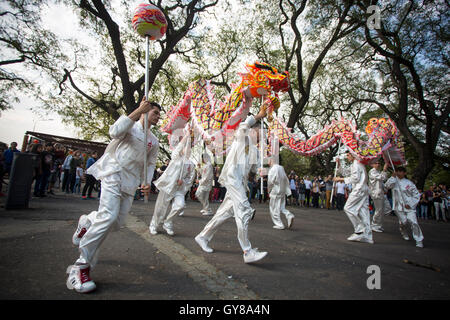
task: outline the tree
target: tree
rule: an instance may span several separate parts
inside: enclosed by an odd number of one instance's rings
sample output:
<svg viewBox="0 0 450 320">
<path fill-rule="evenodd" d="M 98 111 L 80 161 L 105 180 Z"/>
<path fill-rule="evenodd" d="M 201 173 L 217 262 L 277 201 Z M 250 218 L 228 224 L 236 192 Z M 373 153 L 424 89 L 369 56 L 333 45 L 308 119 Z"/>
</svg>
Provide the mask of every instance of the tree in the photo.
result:
<svg viewBox="0 0 450 320">
<path fill-rule="evenodd" d="M 399 130 L 416 151 L 419 160 L 414 171 L 414 177 L 419 188 L 423 188 L 426 178 L 433 168 L 436 159 L 450 163 L 438 153 L 448 153 L 448 142 L 450 106 L 448 82 L 446 76 L 449 64 L 448 50 L 444 50 L 448 39 L 449 4 L 443 1 L 418 3 L 417 1 L 390 1 L 381 12 L 380 29 L 372 29 L 365 23 L 364 28 L 364 40 L 371 49 L 370 56 L 375 79 L 370 87 L 361 82 L 359 86 L 360 92 L 349 105 L 364 103 L 372 104 L 384 111 L 397 125 Z M 358 5 L 362 12 L 366 14 L 369 5 L 378 5 L 378 1 L 358 1 Z"/>
<path fill-rule="evenodd" d="M 11 103 L 20 101 L 16 93 L 25 91 L 37 95 L 38 86 L 30 71 L 37 71 L 38 73 L 43 71 L 50 72 L 56 70 L 55 61 L 63 61 L 67 58 L 61 51 L 58 43 L 54 34 L 42 27 L 40 12 L 45 5 L 46 1 L 35 1 L 25 0 L 15 1 L 8 0 L 1 2 L 0 11 L 0 110 L 5 110 L 11 107 Z"/>
</svg>

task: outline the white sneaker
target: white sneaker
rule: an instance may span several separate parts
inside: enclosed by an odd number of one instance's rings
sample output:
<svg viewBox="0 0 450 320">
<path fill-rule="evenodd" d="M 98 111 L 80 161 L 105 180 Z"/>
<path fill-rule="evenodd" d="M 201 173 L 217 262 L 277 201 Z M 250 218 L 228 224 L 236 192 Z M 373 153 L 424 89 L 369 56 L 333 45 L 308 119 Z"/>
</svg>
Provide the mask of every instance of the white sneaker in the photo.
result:
<svg viewBox="0 0 450 320">
<path fill-rule="evenodd" d="M 381 233 L 385 231 L 384 230 L 382 227 L 372 227 L 371 229 L 372 231 Z"/>
<path fill-rule="evenodd" d="M 210 216 L 215 214 L 211 211 L 205 211 L 201 214 L 204 216 Z"/>
<path fill-rule="evenodd" d="M 274 225 L 273 228 L 276 229 L 282 230 L 285 229 L 284 226 L 282 226 Z"/>
<path fill-rule="evenodd" d="M 82 215 L 79 219 L 77 228 L 72 238 L 72 242 L 75 246 L 79 246 L 81 239 L 90 227 L 91 223 L 87 216 L 88 215 Z"/>
<path fill-rule="evenodd" d="M 402 233 L 402 238 L 407 241 L 411 240 L 410 239 L 408 235 L 403 235 Z"/>
<path fill-rule="evenodd" d="M 417 241 L 416 243 L 416 247 L 423 248 L 424 247 L 422 241 Z"/>
<path fill-rule="evenodd" d="M 291 228 L 292 225 L 294 220 L 294 216 L 292 215 L 293 216 L 288 216 L 287 219 L 287 227 L 290 228 Z"/>
<path fill-rule="evenodd" d="M 87 293 L 92 291 L 96 289 L 96 285 L 91 279 L 89 275 L 90 268 L 89 265 L 73 265 L 68 267 L 67 272 L 65 272 L 69 274 L 66 284 L 67 288 L 71 290 L 73 289 L 77 292 L 82 293 Z"/>
<path fill-rule="evenodd" d="M 165 230 L 168 235 L 173 236 L 174 234 L 174 232 L 172 228 L 168 227 L 165 225 L 163 225 L 163 229 Z"/>
<path fill-rule="evenodd" d="M 354 233 L 349 237 L 346 239 L 349 241 L 354 241 L 360 237 L 362 235 Z"/>
<path fill-rule="evenodd" d="M 244 254 L 243 256 L 245 264 L 246 263 L 252 263 L 260 260 L 264 258 L 268 253 L 266 252 L 260 252 L 255 248 L 256 249 L 251 249 L 245 253 Z"/>
<path fill-rule="evenodd" d="M 213 249 L 208 246 L 208 241 L 204 238 L 199 235 L 198 234 L 195 238 L 195 240 L 197 243 L 202 249 L 204 251 L 208 253 L 212 253 L 213 251 Z"/>
<path fill-rule="evenodd" d="M 184 215 L 184 211 L 183 211 L 179 213 L 179 216 L 183 216 Z"/>
<path fill-rule="evenodd" d="M 149 228 L 149 230 L 152 235 L 154 235 L 158 234 L 157 228 L 153 225 L 150 225 Z"/>
<path fill-rule="evenodd" d="M 373 244 L 374 243 L 373 239 L 365 237 L 366 236 L 364 236 L 360 238 L 359 241 L 360 242 Z"/>
</svg>

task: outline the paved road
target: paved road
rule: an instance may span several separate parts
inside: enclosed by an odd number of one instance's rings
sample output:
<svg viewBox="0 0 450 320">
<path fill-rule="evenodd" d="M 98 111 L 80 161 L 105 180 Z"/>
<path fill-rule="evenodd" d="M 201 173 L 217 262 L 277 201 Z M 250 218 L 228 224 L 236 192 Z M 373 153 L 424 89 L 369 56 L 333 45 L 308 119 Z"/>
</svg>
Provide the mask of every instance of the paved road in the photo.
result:
<svg viewBox="0 0 450 320">
<path fill-rule="evenodd" d="M 76 260 L 78 253 L 71 243 L 71 238 L 80 215 L 97 209 L 98 200 L 81 200 L 79 196 L 57 193 L 54 197 L 34 198 L 30 201 L 30 208 L 25 210 L 6 210 L 2 207 L 6 198 L 0 198 L 0 275 L 0 299 L 73 300 L 111 299 L 130 300 L 150 299 L 155 300 L 236 300 L 271 299 L 275 300 L 322 299 L 450 299 L 450 223 L 420 220 L 425 239 L 425 249 L 416 248 L 413 241 L 405 241 L 400 237 L 397 220 L 392 216 L 385 217 L 385 233 L 374 233 L 374 245 L 350 242 L 345 239 L 353 232 L 350 223 L 343 212 L 325 210 L 288 207 L 295 215 L 294 226 L 288 230 L 273 230 L 267 204 L 254 203 L 256 215 L 249 228 L 249 237 L 253 246 L 270 252 L 265 259 L 253 265 L 244 264 L 237 238 L 235 222 L 231 219 L 222 226 L 211 243 L 215 253 L 204 253 L 193 240 L 210 218 L 201 216 L 199 202 L 188 201 L 185 215 L 174 219 L 175 236 L 171 237 L 163 233 L 151 237 L 147 229 L 155 203 L 155 194 L 148 203 L 135 201 L 125 227 L 117 232 L 111 232 L 102 246 L 98 264 L 91 274 L 98 287 L 96 291 L 85 296 L 66 289 L 66 268 Z M 368 290 L 367 285 L 368 275 L 367 268 L 373 264 L 380 268 L 380 289 Z M 404 263 L 405 258 L 414 264 Z"/>
</svg>

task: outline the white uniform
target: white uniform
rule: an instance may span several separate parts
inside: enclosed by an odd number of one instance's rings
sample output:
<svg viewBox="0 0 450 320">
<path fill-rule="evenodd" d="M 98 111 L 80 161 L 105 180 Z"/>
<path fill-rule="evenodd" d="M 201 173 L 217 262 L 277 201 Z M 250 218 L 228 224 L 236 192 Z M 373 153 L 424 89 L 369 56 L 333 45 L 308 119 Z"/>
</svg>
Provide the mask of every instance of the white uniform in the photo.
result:
<svg viewBox="0 0 450 320">
<path fill-rule="evenodd" d="M 126 116 L 121 116 L 110 128 L 109 133 L 113 140 L 108 146 L 103 156 L 88 169 L 87 173 L 93 175 L 96 179 L 101 180 L 101 196 L 98 210 L 92 212 L 87 216 L 91 225 L 80 241 L 79 245 L 80 257 L 76 264 L 90 264 L 92 268 L 95 264 L 98 249 L 113 225 L 120 227 L 123 223 L 131 207 L 136 190 L 144 179 L 144 156 L 147 152 L 148 167 L 147 181 L 152 181 L 159 148 L 158 139 L 148 130 L 148 140 L 147 150 L 143 149 L 144 135 L 144 129 L 140 121 L 135 122 Z"/>
<path fill-rule="evenodd" d="M 274 228 L 283 229 L 285 227 L 280 217 L 280 213 L 283 213 L 289 221 L 295 216 L 285 208 L 285 202 L 286 196 L 290 196 L 291 192 L 289 180 L 287 176 L 283 167 L 277 164 L 273 164 L 268 173 L 268 188 L 270 191 L 270 201 L 269 205 L 270 213 L 272 220 L 274 224 Z"/>
<path fill-rule="evenodd" d="M 377 231 L 383 231 L 382 224 L 382 220 L 384 215 L 392 210 L 388 201 L 385 195 L 384 182 L 387 178 L 387 173 L 384 171 L 379 171 L 373 167 L 369 172 L 369 193 L 372 199 L 374 204 L 375 210 L 372 220 L 372 230 Z"/>
<path fill-rule="evenodd" d="M 240 124 L 229 153 L 228 154 L 218 182 L 225 186 L 227 190 L 225 197 L 222 203 L 216 213 L 198 236 L 203 237 L 208 243 L 212 239 L 219 226 L 228 219 L 234 216 L 237 227 L 238 233 L 237 237 L 241 247 L 244 252 L 252 249 L 251 244 L 248 238 L 248 225 L 254 212 L 251 206 L 246 195 L 248 175 L 250 171 L 256 172 L 258 161 L 258 151 L 251 141 L 248 137 L 248 130 L 255 122 L 254 116 L 249 116 L 245 122 Z M 246 138 L 249 144 L 248 154 L 246 154 Z"/>
<path fill-rule="evenodd" d="M 345 177 L 345 184 L 352 184 L 352 190 L 348 198 L 344 207 L 344 210 L 354 227 L 354 234 L 360 234 L 365 242 L 373 242 L 371 226 L 370 225 L 369 198 L 369 192 L 367 184 L 368 178 L 364 165 L 355 159 L 352 163 L 350 177 Z"/>
<path fill-rule="evenodd" d="M 185 195 L 190 189 L 195 175 L 194 164 L 189 158 L 189 154 L 185 154 L 190 142 L 190 136 L 186 136 L 177 146 L 175 150 L 171 161 L 165 171 L 153 184 L 158 188 L 159 192 L 155 205 L 154 213 L 150 224 L 150 228 L 156 230 L 162 224 L 164 224 L 164 229 L 172 234 L 173 230 L 173 219 L 176 215 L 181 213 L 185 208 Z M 177 181 L 182 179 L 182 184 L 178 186 Z M 170 212 L 167 211 L 171 203 L 172 205 Z"/>
<path fill-rule="evenodd" d="M 421 243 L 424 238 L 418 223 L 416 215 L 416 207 L 420 200 L 420 194 L 414 184 L 406 178 L 401 179 L 394 177 L 390 177 L 385 184 L 385 188 L 392 189 L 393 203 L 393 208 L 399 220 L 399 227 L 402 235 L 405 240 L 409 240 L 409 238 L 406 229 L 407 224 L 409 223 L 411 227 L 413 237 L 417 243 Z M 410 208 L 406 208 L 407 204 Z"/>
<path fill-rule="evenodd" d="M 209 155 L 206 153 L 204 153 L 203 156 L 205 163 L 201 168 L 201 178 L 199 182 L 199 185 L 195 194 L 198 199 L 202 205 L 201 213 L 204 215 L 212 215 L 212 213 L 209 204 L 209 196 L 212 186 L 214 179 L 213 167 Z"/>
</svg>

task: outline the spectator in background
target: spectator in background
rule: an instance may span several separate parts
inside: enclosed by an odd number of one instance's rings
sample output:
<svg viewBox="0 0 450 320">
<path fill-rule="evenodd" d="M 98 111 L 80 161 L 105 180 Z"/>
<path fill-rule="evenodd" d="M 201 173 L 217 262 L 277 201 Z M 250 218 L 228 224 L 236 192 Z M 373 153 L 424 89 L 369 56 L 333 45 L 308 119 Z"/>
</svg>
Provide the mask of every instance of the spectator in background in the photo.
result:
<svg viewBox="0 0 450 320">
<path fill-rule="evenodd" d="M 77 151 L 75 151 L 69 165 L 70 169 L 69 170 L 69 178 L 68 182 L 69 188 L 68 187 L 66 193 L 74 193 L 74 188 L 76 181 L 76 173 L 77 167 L 82 165 L 82 157 L 81 153 L 78 149 Z"/>
<path fill-rule="evenodd" d="M 314 208 L 319 208 L 319 200 L 320 192 L 319 181 L 317 177 L 314 177 L 312 184 L 312 189 L 311 187 L 312 195 L 312 204 Z"/>
<path fill-rule="evenodd" d="M 439 221 L 439 212 L 441 213 L 442 219 L 445 222 L 447 222 L 445 211 L 443 203 L 442 195 L 442 191 L 439 187 L 435 187 L 433 191 L 433 202 L 435 211 L 436 221 Z"/>
<path fill-rule="evenodd" d="M 311 190 L 312 186 L 312 181 L 308 179 L 310 178 L 307 175 L 304 179 L 305 189 L 305 195 L 306 203 L 306 207 L 309 207 L 310 205 Z"/>
<path fill-rule="evenodd" d="M 345 188 L 346 184 L 342 181 L 337 181 L 336 184 L 335 189 L 336 187 L 336 206 L 338 210 L 339 211 L 343 210 L 345 203 Z"/>
<path fill-rule="evenodd" d="M 434 187 L 432 184 L 429 189 L 430 190 L 425 191 L 426 196 L 428 201 L 428 207 L 427 214 L 429 218 L 433 218 L 434 217 L 433 212 L 433 191 Z"/>
<path fill-rule="evenodd" d="M 265 177 L 261 177 L 258 179 L 258 183 L 257 188 L 260 190 L 259 195 L 259 203 L 261 203 L 263 201 L 265 204 L 269 197 L 267 189 L 267 176 L 263 176 Z M 261 194 L 261 180 L 262 178 L 263 188 L 263 194 Z"/>
<path fill-rule="evenodd" d="M 82 178 L 84 174 L 84 171 L 81 163 L 78 163 L 77 166 L 76 171 L 76 175 L 73 193 L 79 194 L 80 193 L 81 185 Z"/>
<path fill-rule="evenodd" d="M 69 150 L 69 154 L 66 157 L 63 163 L 62 168 L 63 172 L 62 187 L 62 191 L 68 193 L 69 193 L 70 185 L 69 173 L 70 171 L 70 164 L 72 160 L 73 156 L 72 153 L 74 152 L 71 150 Z"/>
<path fill-rule="evenodd" d="M 65 157 L 65 148 L 62 144 L 57 143 L 55 144 L 54 145 L 54 175 L 52 170 L 52 175 L 50 178 L 49 193 L 54 194 L 52 190 L 57 180 L 58 182 L 58 187 L 62 186 L 61 185 L 61 180 L 62 164 L 64 163 Z"/>
<path fill-rule="evenodd" d="M 96 182 L 97 182 L 94 176 L 91 175 L 86 173 L 86 181 L 84 187 L 82 191 L 82 199 L 94 199 L 94 197 L 92 197 L 92 192 Z M 96 162 L 98 157 L 98 154 L 95 150 L 88 159 L 86 163 L 86 170 Z"/>
<path fill-rule="evenodd" d="M 329 211 L 331 207 L 330 199 L 331 201 L 331 195 L 333 191 L 333 180 L 332 175 L 328 175 L 324 182 L 325 182 L 326 201 L 326 207 Z"/>
<path fill-rule="evenodd" d="M 34 170 L 34 177 L 35 183 L 33 196 L 38 197 L 39 195 L 40 185 L 42 174 L 42 165 L 41 154 L 43 150 L 42 144 L 38 143 L 35 143 L 31 148 L 30 153 L 38 155 Z"/>
<path fill-rule="evenodd" d="M 326 198 L 326 186 L 325 182 L 322 178 L 321 176 L 318 177 L 319 185 L 319 189 L 321 205 L 319 206 L 322 208 L 324 208 L 324 206 Z"/>
<path fill-rule="evenodd" d="M 419 217 L 423 219 L 427 219 L 428 201 L 426 194 L 426 193 L 421 190 L 419 190 L 420 194 L 419 206 Z"/>
<path fill-rule="evenodd" d="M 20 152 L 17 148 L 17 142 L 13 142 L 10 144 L 10 148 L 9 148 L 3 152 L 4 162 L 4 173 L 7 173 L 9 177 L 9 175 L 11 170 L 12 164 L 14 157 L 14 153 L 19 152 Z"/>
<path fill-rule="evenodd" d="M 439 186 L 441 189 L 441 197 L 443 201 L 444 213 L 445 216 L 448 212 L 448 200 L 449 194 L 448 194 L 446 185 L 442 184 L 439 185 Z"/>
<path fill-rule="evenodd" d="M 46 142 L 44 151 L 41 154 L 42 170 L 42 174 L 39 189 L 39 196 L 41 197 L 45 197 L 46 195 L 45 193 L 47 189 L 51 172 L 53 168 L 54 164 L 54 155 L 53 151 L 54 151 L 52 143 L 47 143 Z"/>
<path fill-rule="evenodd" d="M 299 205 L 302 207 L 306 206 L 305 205 L 305 195 L 306 187 L 303 179 L 299 179 L 297 186 L 298 190 L 299 200 Z"/>
<path fill-rule="evenodd" d="M 289 176 L 289 180 L 291 192 L 291 199 L 290 204 L 292 205 L 294 204 L 299 205 L 298 201 L 297 188 L 295 177 L 294 173 Z"/>
</svg>

